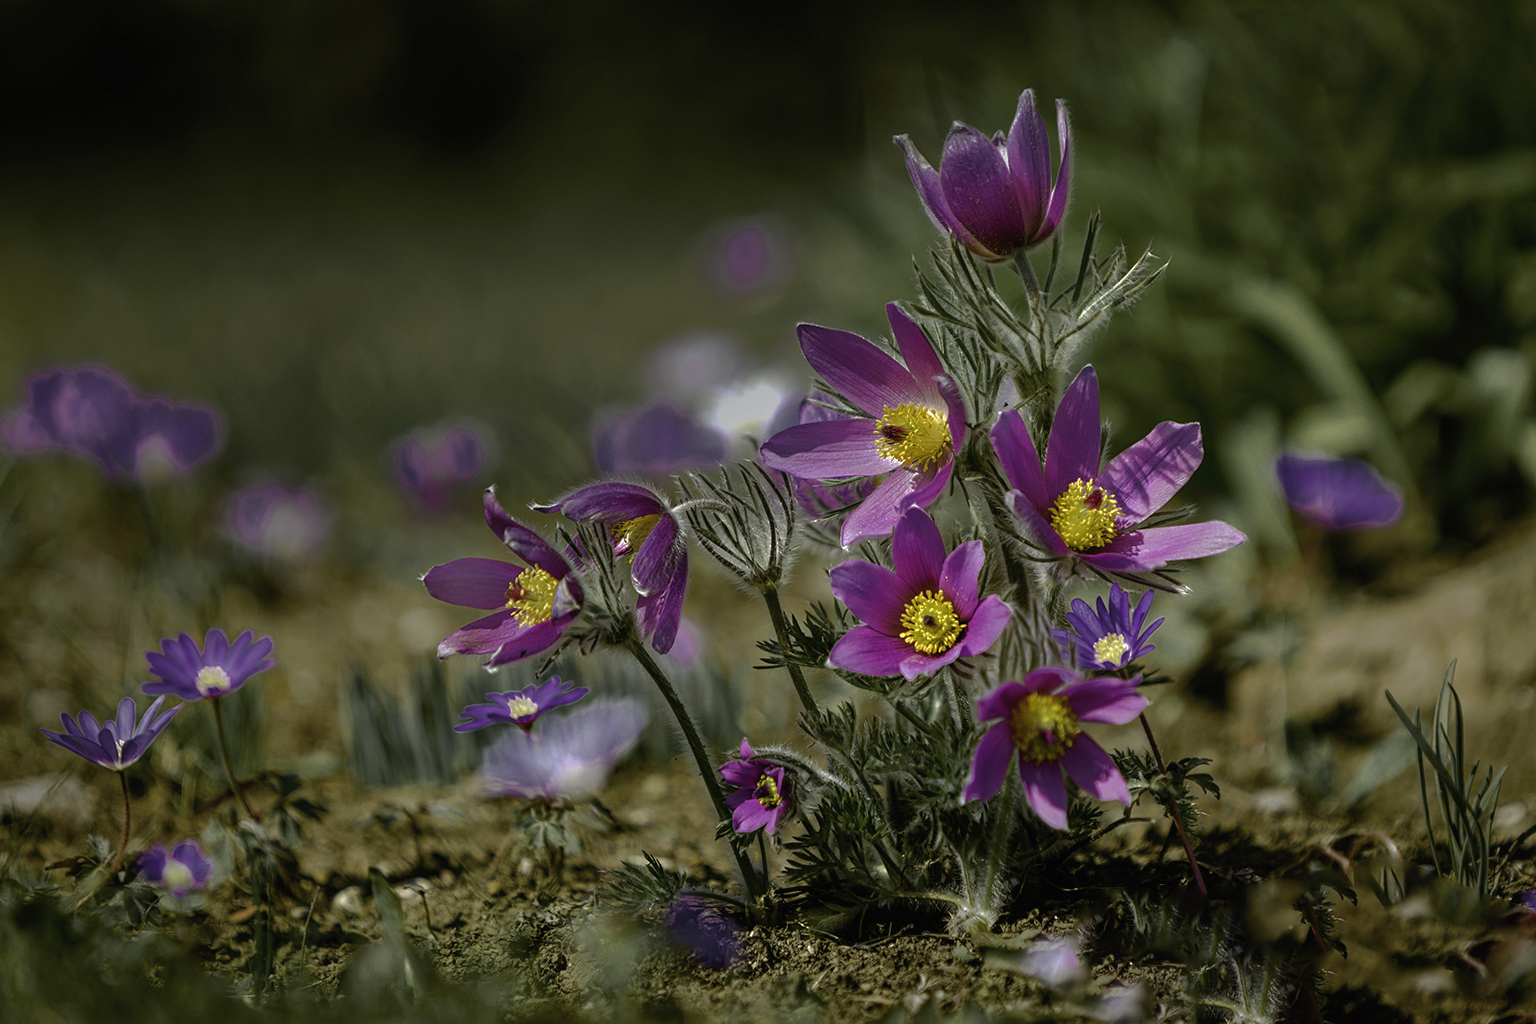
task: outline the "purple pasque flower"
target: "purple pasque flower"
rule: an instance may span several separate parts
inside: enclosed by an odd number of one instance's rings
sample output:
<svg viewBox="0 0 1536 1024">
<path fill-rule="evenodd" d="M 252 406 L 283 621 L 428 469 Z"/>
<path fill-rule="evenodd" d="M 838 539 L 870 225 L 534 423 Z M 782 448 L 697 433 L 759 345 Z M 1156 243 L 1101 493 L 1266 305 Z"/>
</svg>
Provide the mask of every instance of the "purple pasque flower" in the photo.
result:
<svg viewBox="0 0 1536 1024">
<path fill-rule="evenodd" d="M 1019 774 L 1027 800 L 1043 822 L 1055 829 L 1066 830 L 1068 800 L 1062 772 L 1096 798 L 1131 803 L 1127 784 L 1108 754 L 1083 731 L 1082 722 L 1125 724 L 1135 719 L 1149 703 L 1136 689 L 1140 677 L 1124 680 L 1109 676 L 1085 678 L 1071 669 L 1047 667 L 1030 672 L 1022 682 L 1007 681 L 977 702 L 978 721 L 1000 720 L 982 736 L 975 751 L 972 768 L 963 790 L 962 802 L 991 799 L 1003 785 L 1011 758 L 1017 750 Z"/>
<path fill-rule="evenodd" d="M 400 443 L 396 453 L 396 479 L 399 486 L 415 495 L 427 511 L 439 511 L 444 508 L 452 489 L 473 479 L 485 463 L 485 449 L 480 437 L 468 428 L 433 429 L 412 435 Z"/>
<path fill-rule="evenodd" d="M 1132 610 L 1127 593 L 1117 583 L 1111 584 L 1108 602 L 1102 597 L 1096 598 L 1096 609 L 1080 598 L 1074 599 L 1066 616 L 1070 630 L 1054 629 L 1052 635 L 1064 659 L 1078 667 L 1094 670 L 1113 670 L 1120 669 L 1154 651 L 1156 646 L 1146 642 L 1165 620 L 1161 618 L 1144 627 L 1153 599 L 1153 590 L 1147 590 Z"/>
<path fill-rule="evenodd" d="M 866 538 L 887 536 L 907 507 L 925 508 L 942 494 L 952 475 L 954 455 L 963 443 L 966 426 L 963 400 L 920 327 L 893 302 L 886 309 L 905 366 L 872 343 L 849 332 L 805 324 L 797 328 L 804 357 L 821 378 L 867 416 L 834 418 L 799 423 L 779 432 L 761 446 L 761 464 L 804 479 L 825 480 L 890 474 L 845 519 L 839 540 L 846 547 Z"/>
<path fill-rule="evenodd" d="M 231 494 L 226 502 L 224 514 L 226 533 L 239 545 L 256 554 L 286 561 L 297 561 L 313 556 L 323 545 L 331 527 L 331 517 L 320 497 L 312 490 L 271 481 L 242 489 Z"/>
<path fill-rule="evenodd" d="M 615 481 L 596 484 L 575 490 L 552 503 L 532 506 L 537 511 L 562 514 L 578 523 L 596 522 L 608 526 L 615 556 L 630 557 L 632 582 L 637 595 L 636 612 L 642 634 L 651 638 L 653 648 L 660 654 L 670 651 L 678 631 L 688 576 L 687 540 L 668 504 L 653 490 L 636 484 Z"/>
<path fill-rule="evenodd" d="M 725 969 L 737 959 L 741 951 L 740 926 L 724 910 L 719 900 L 695 893 L 685 891 L 677 896 L 667 907 L 664 918 L 667 933 L 672 940 L 690 950 L 701 965 L 713 969 Z"/>
<path fill-rule="evenodd" d="M 757 756 L 747 739 L 743 738 L 738 758 L 727 760 L 718 770 L 726 783 L 737 788 L 725 800 L 732 809 L 732 827 L 739 833 L 748 833 L 764 828 L 772 836 L 780 822 L 794 809 L 795 789 L 793 776 L 783 765 L 771 759 Z"/>
<path fill-rule="evenodd" d="M 178 638 L 162 640 L 160 652 L 152 651 L 145 653 L 150 672 L 158 680 L 141 684 L 141 690 L 147 694 L 173 694 L 187 701 L 223 697 L 237 689 L 250 678 L 273 667 L 276 661 L 271 657 L 274 645 L 270 635 L 255 641 L 250 630 L 244 631 L 231 643 L 222 629 L 209 629 L 202 649 L 188 633 L 182 633 Z"/>
<path fill-rule="evenodd" d="M 1012 610 L 996 594 L 979 599 L 979 578 L 986 558 L 980 540 L 967 541 L 948 553 L 938 527 L 923 509 L 911 508 L 896 523 L 892 544 L 894 571 L 866 561 L 848 560 L 831 569 L 830 582 L 832 593 L 866 624 L 850 631 L 834 645 L 828 660 L 834 666 L 868 676 L 903 676 L 909 680 L 931 674 L 958 658 L 980 655 L 990 649 L 1008 625 Z"/>
<path fill-rule="evenodd" d="M 65 732 L 61 734 L 45 729 L 40 730 L 49 740 L 86 759 L 115 771 L 121 771 L 138 761 L 184 705 L 179 704 L 156 716 L 165 700 L 163 696 L 150 703 L 141 717 L 137 717 L 137 707 L 133 697 L 125 697 L 119 702 L 116 717 L 99 723 L 90 712 L 80 711 L 78 724 L 68 714 L 60 715 Z"/>
<path fill-rule="evenodd" d="M 581 798 L 602 789 L 612 769 L 638 739 L 649 719 L 644 706 L 632 699 L 592 702 L 569 713 L 548 717 L 538 732 L 508 731 L 486 751 L 482 769 L 485 787 L 490 795 L 549 801 Z"/>
<path fill-rule="evenodd" d="M 433 597 L 451 604 L 497 611 L 455 630 L 438 645 L 439 659 L 458 654 L 491 655 L 485 666 L 492 668 L 540 653 L 555 644 L 581 613 L 584 596 L 581 585 L 568 561 L 537 533 L 512 519 L 495 498 L 494 488 L 488 488 L 483 495 L 484 516 L 489 527 L 526 566 L 483 558 L 463 558 L 431 568 L 421 579 Z"/>
<path fill-rule="evenodd" d="M 991 433 L 992 443 L 1013 490 L 1008 497 L 1009 504 L 1045 551 L 1074 565 L 1079 563 L 1102 573 L 1139 573 L 1160 569 L 1173 560 L 1203 557 L 1225 551 L 1247 539 L 1242 533 L 1221 521 L 1158 527 L 1141 526 L 1185 484 L 1204 457 L 1199 424 L 1160 423 L 1145 437 L 1100 468 L 1101 440 L 1097 378 L 1091 366 L 1085 366 L 1069 386 L 1053 419 L 1043 468 L 1020 414 L 1015 410 L 1004 411 Z"/>
<path fill-rule="evenodd" d="M 211 409 L 195 405 L 175 405 L 163 399 L 142 397 L 114 373 L 97 367 L 58 368 L 32 376 L 27 385 L 28 403 L 8 414 L 0 424 L 0 439 L 17 452 L 59 448 L 94 460 L 110 480 L 120 475 L 139 476 L 157 466 L 183 474 L 213 454 L 221 440 L 217 417 Z"/>
<path fill-rule="evenodd" d="M 575 703 L 588 694 L 591 690 L 564 683 L 557 674 L 541 684 L 533 684 L 520 691 L 485 694 L 489 703 L 466 706 L 459 716 L 464 722 L 454 727 L 459 732 L 475 731 L 499 723 L 513 724 L 527 732 L 540 716 L 555 708 Z"/>
<path fill-rule="evenodd" d="M 164 845 L 157 843 L 138 857 L 139 876 L 147 881 L 160 885 L 179 899 L 191 891 L 205 889 L 214 865 L 205 855 L 196 841 L 186 840 L 179 843 L 168 853 Z"/>
<path fill-rule="evenodd" d="M 893 140 L 904 150 L 909 175 L 933 224 L 984 259 L 996 262 L 1046 241 L 1059 227 L 1064 215 L 1070 187 L 1070 128 L 1064 100 L 1056 100 L 1060 161 L 1054 186 L 1051 177 L 1051 154 L 1045 121 L 1035 107 L 1033 91 L 1027 88 L 1020 97 L 1016 117 L 1005 140 L 1000 132 L 990 139 L 978 129 L 956 122 L 946 140 L 940 169 L 935 171 L 903 134 Z"/>
<path fill-rule="evenodd" d="M 604 474 L 633 473 L 665 475 L 682 468 L 715 466 L 725 462 L 729 444 L 722 432 L 700 422 L 668 399 L 656 399 L 638 412 L 616 414 L 599 424 L 593 431 L 593 452 L 598 471 Z"/>
<path fill-rule="evenodd" d="M 1305 456 L 1286 453 L 1277 458 L 1275 467 L 1286 501 L 1294 510 L 1324 530 L 1330 532 L 1364 528 L 1380 528 L 1396 522 L 1403 510 L 1403 497 L 1397 489 L 1383 480 L 1374 467 L 1362 461 Z"/>
</svg>

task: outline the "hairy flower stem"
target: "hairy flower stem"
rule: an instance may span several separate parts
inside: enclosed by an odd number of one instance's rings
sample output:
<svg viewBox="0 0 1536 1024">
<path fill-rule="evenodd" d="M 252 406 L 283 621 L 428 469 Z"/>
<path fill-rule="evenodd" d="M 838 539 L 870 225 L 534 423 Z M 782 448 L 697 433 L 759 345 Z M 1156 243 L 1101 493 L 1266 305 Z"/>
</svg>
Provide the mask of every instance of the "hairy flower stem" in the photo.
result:
<svg viewBox="0 0 1536 1024">
<path fill-rule="evenodd" d="M 1209 895 L 1192 846 L 1177 806 L 1169 806 L 1170 814 L 1186 854 L 1196 886 L 1202 896 Z M 1144 712 L 1138 717 L 1148 739 L 1160 776 L 1166 781 L 1168 777 L 1166 765 Z"/>
<path fill-rule="evenodd" d="M 131 804 L 128 784 L 125 771 L 118 771 L 122 787 L 125 812 L 123 837 L 119 847 L 108 869 L 109 875 L 116 873 L 122 862 L 130 839 L 131 821 Z"/>
<path fill-rule="evenodd" d="M 1024 286 L 1032 308 L 1040 297 L 1041 289 L 1039 282 L 1026 250 L 1021 249 L 1015 254 L 1014 261 L 1015 268 Z"/>
<path fill-rule="evenodd" d="M 720 821 L 729 821 L 731 815 L 713 765 L 710 760 L 690 715 L 674 687 L 647 650 L 641 637 L 633 630 L 624 644 L 657 686 L 673 713 L 696 762 L 696 766 L 707 789 Z M 732 849 L 749 895 L 754 902 L 764 893 L 764 880 L 759 877 L 748 856 L 732 844 Z"/>
<path fill-rule="evenodd" d="M 230 785 L 245 815 L 252 820 L 257 820 L 258 816 L 254 811 L 246 795 L 242 784 L 237 780 L 229 745 L 222 708 L 221 698 L 213 698 L 210 702 L 212 706 L 223 765 Z"/>
<path fill-rule="evenodd" d="M 1001 796 L 996 808 L 996 817 L 988 841 L 988 855 L 981 881 L 981 903 L 989 913 L 996 914 L 994 903 L 1001 889 L 1000 878 L 1009 849 L 1008 841 L 1015 823 L 1017 794 L 1021 784 L 1013 777 L 1015 772 L 1009 771 L 1005 775 Z"/>
<path fill-rule="evenodd" d="M 818 706 L 807 685 L 800 666 L 791 659 L 788 638 L 787 624 L 776 587 L 766 587 L 761 591 L 775 630 L 780 652 L 803 708 L 807 711 L 817 711 Z"/>
</svg>

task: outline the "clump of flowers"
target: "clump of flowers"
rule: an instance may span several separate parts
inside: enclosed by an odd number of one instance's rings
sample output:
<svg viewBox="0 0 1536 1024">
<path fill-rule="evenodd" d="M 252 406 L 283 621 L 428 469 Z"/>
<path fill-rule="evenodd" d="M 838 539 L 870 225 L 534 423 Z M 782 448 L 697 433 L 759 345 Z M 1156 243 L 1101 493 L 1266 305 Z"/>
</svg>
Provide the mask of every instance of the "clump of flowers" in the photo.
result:
<svg viewBox="0 0 1536 1024">
<path fill-rule="evenodd" d="M 576 686 L 572 683 L 563 683 L 559 676 L 554 676 L 542 683 L 531 685 L 520 691 L 486 694 L 488 703 L 465 706 L 459 717 L 465 721 L 454 727 L 457 732 L 475 731 L 499 723 L 513 724 L 527 732 L 543 714 L 556 708 L 572 704 L 580 700 L 590 692 L 588 688 Z"/>
<path fill-rule="evenodd" d="M 1092 608 L 1081 598 L 1074 599 L 1065 617 L 1070 628 L 1051 631 L 1063 660 L 1084 669 L 1114 671 L 1145 657 L 1157 649 L 1147 641 L 1165 620 L 1160 618 L 1147 625 L 1146 621 L 1153 599 L 1153 590 L 1145 591 L 1133 610 L 1128 595 L 1117 583 L 1111 585 L 1107 601 L 1100 596 Z"/>
<path fill-rule="evenodd" d="M 1403 496 L 1397 489 L 1383 480 L 1374 467 L 1363 461 L 1284 454 L 1277 459 L 1275 467 L 1286 501 L 1297 513 L 1327 532 L 1386 527 L 1397 521 L 1403 512 Z"/>
<path fill-rule="evenodd" d="M 196 841 L 186 840 L 176 844 L 168 853 L 163 844 L 157 843 L 138 857 L 139 876 L 145 880 L 163 887 L 179 900 L 192 891 L 206 888 L 213 866 Z"/>
</svg>

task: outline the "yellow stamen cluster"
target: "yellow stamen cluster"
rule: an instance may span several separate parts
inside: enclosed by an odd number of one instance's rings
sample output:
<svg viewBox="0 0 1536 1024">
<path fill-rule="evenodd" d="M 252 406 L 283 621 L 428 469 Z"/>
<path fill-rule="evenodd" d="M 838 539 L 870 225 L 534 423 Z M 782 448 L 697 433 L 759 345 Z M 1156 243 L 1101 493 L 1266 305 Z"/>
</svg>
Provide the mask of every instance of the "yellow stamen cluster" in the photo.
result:
<svg viewBox="0 0 1536 1024">
<path fill-rule="evenodd" d="M 1013 707 L 1010 718 L 1012 740 L 1022 759 L 1037 765 L 1056 763 L 1064 757 L 1082 731 L 1079 720 L 1072 710 L 1067 698 L 1058 695 L 1035 692 L 1027 695 Z"/>
<path fill-rule="evenodd" d="M 924 406 L 909 402 L 893 407 L 886 406 L 875 427 L 878 454 L 886 458 L 891 459 L 910 469 L 923 470 L 946 459 L 951 453 L 951 439 L 946 413 Z"/>
<path fill-rule="evenodd" d="M 1093 646 L 1094 657 L 1103 663 L 1118 664 L 1123 655 L 1129 650 L 1130 646 L 1125 637 L 1118 633 L 1112 633 L 1099 638 Z"/>
<path fill-rule="evenodd" d="M 774 778 L 765 772 L 760 777 L 754 793 L 755 799 L 765 808 L 774 808 L 782 802 L 782 795 Z"/>
<path fill-rule="evenodd" d="M 1102 548 L 1116 537 L 1116 521 L 1123 513 L 1114 497 L 1090 479 L 1078 479 L 1056 498 L 1048 512 L 1050 523 L 1067 546 L 1074 551 L 1089 551 Z"/>
<path fill-rule="evenodd" d="M 932 655 L 947 651 L 955 644 L 966 627 L 959 619 L 953 605 L 942 593 L 935 591 L 922 591 L 909 601 L 902 612 L 900 623 L 903 629 L 898 638 L 908 643 L 919 653 Z"/>
<path fill-rule="evenodd" d="M 660 514 L 652 514 L 620 522 L 612 526 L 610 530 L 615 542 L 615 553 L 620 554 L 627 554 L 633 559 L 634 553 L 650 534 L 662 518 Z"/>
<path fill-rule="evenodd" d="M 520 694 L 507 701 L 507 709 L 510 716 L 514 719 L 535 715 L 539 709 L 538 704 L 525 695 Z"/>
<path fill-rule="evenodd" d="M 206 666 L 199 670 L 194 682 L 197 689 L 203 696 L 220 696 L 229 691 L 231 687 L 231 679 L 226 670 L 219 666 Z"/>
<path fill-rule="evenodd" d="M 506 605 L 520 625 L 529 626 L 548 622 L 553 616 L 553 608 L 558 581 L 544 569 L 535 566 L 524 569 L 509 585 L 507 593 L 508 600 Z"/>
</svg>

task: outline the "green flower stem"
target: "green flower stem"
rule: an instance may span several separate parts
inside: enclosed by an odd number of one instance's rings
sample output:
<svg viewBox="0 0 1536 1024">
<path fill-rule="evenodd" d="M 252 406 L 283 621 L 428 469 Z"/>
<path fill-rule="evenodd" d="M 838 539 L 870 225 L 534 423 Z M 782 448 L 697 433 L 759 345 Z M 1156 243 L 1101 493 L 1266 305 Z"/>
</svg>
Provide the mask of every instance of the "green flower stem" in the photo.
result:
<svg viewBox="0 0 1536 1024">
<path fill-rule="evenodd" d="M 657 686 L 673 713 L 696 762 L 696 766 L 707 789 L 720 821 L 729 821 L 731 817 L 715 768 L 709 758 L 689 713 L 673 686 L 647 650 L 641 637 L 631 630 L 630 635 L 624 644 Z M 748 857 L 732 843 L 732 849 L 750 896 L 754 901 L 763 894 L 763 883 Z"/>
<path fill-rule="evenodd" d="M 800 666 L 791 660 L 787 624 L 776 587 L 767 587 L 761 591 L 775 630 L 780 651 L 803 708 L 808 711 L 818 711 L 818 706 L 805 680 Z"/>
<path fill-rule="evenodd" d="M 131 821 L 131 804 L 128 784 L 125 771 L 121 770 L 118 773 L 122 787 L 125 811 L 124 830 L 122 840 L 108 870 L 109 875 L 116 873 L 122 862 L 130 839 Z"/>
<path fill-rule="evenodd" d="M 210 702 L 212 706 L 223 765 L 230 785 L 242 809 L 247 817 L 253 820 L 258 818 L 251 805 L 240 782 L 237 780 L 232 759 L 223 715 L 221 698 L 212 698 Z"/>
<path fill-rule="evenodd" d="M 1186 854 L 1196 886 L 1202 896 L 1208 895 L 1192 844 L 1187 833 L 1176 804 L 1169 807 L 1170 814 Z M 1144 712 L 1138 717 L 1147 737 L 1161 777 L 1167 780 L 1167 772 L 1163 758 Z"/>
<path fill-rule="evenodd" d="M 1039 297 L 1042 290 L 1026 249 L 1021 249 L 1015 254 L 1014 261 L 1015 267 L 1030 299 L 1031 307 Z"/>
<path fill-rule="evenodd" d="M 1018 790 L 1021 788 L 1011 758 L 1005 775 L 1002 794 L 993 828 L 988 840 L 988 854 L 982 878 L 982 903 L 990 913 L 996 911 L 993 906 L 1003 865 L 1009 849 L 1008 841 L 1015 823 Z"/>
</svg>

